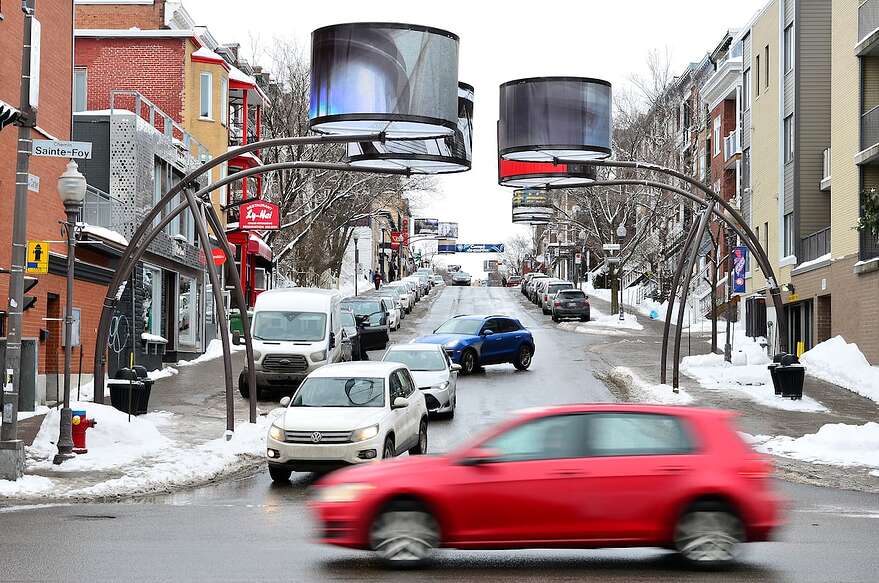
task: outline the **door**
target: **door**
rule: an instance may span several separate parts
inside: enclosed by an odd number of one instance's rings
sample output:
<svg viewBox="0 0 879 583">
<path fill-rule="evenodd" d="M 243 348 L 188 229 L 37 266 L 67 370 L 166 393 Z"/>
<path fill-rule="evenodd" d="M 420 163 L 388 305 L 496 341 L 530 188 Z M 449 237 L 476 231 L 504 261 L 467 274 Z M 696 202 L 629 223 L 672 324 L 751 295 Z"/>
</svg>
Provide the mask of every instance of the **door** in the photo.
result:
<svg viewBox="0 0 879 583">
<path fill-rule="evenodd" d="M 611 412 L 589 414 L 587 444 L 591 457 L 589 461 L 588 498 L 594 501 L 594 513 L 581 534 L 583 538 L 606 541 L 621 540 L 658 541 L 662 533 L 666 531 L 672 511 L 676 507 L 678 494 L 686 485 L 696 466 L 698 458 L 691 435 L 681 420 L 671 415 Z"/>
<path fill-rule="evenodd" d="M 504 318 L 506 319 L 499 319 L 499 325 L 501 332 L 501 358 L 506 361 L 512 360 L 516 355 L 523 339 L 524 335 L 519 324 L 513 320 Z"/>
<path fill-rule="evenodd" d="M 480 331 L 480 335 L 482 335 L 482 343 L 480 351 L 480 363 L 489 364 L 499 362 L 503 360 L 504 344 L 502 319 L 498 318 L 489 318 L 483 325 Z M 488 331 L 492 331 L 491 335 L 484 335 Z"/>
<path fill-rule="evenodd" d="M 393 408 L 394 401 L 399 397 L 403 397 L 405 392 L 398 371 L 392 371 L 389 376 L 389 391 L 392 419 L 392 425 L 394 429 L 395 437 L 395 449 L 397 454 L 401 453 L 405 450 L 406 440 L 410 439 L 408 430 L 409 422 L 407 415 L 409 407 L 396 409 Z"/>
<path fill-rule="evenodd" d="M 534 420 L 515 426 L 480 445 L 498 455 L 495 461 L 474 466 L 462 465 L 451 466 L 450 488 L 457 493 L 458 503 L 451 509 L 451 528 L 457 541 L 474 545 L 491 542 L 508 546 L 525 546 L 530 542 L 572 540 L 583 529 L 582 524 L 589 520 L 592 504 L 586 495 L 587 463 L 584 444 L 583 415 L 557 415 Z"/>
<path fill-rule="evenodd" d="M 410 404 L 405 410 L 407 413 L 407 423 L 409 434 L 412 440 L 409 447 L 414 447 L 417 443 L 422 413 L 423 409 L 418 406 L 418 399 L 423 399 L 423 395 L 419 394 L 415 383 L 409 371 L 401 368 L 398 372 L 400 377 L 404 396 L 409 400 Z"/>
</svg>

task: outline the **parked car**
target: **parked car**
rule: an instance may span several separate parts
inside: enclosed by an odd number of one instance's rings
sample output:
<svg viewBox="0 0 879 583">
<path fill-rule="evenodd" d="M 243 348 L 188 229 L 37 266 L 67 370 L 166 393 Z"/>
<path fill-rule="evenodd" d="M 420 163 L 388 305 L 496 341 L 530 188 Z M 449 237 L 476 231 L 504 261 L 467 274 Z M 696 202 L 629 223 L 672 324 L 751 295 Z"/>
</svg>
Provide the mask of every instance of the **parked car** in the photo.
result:
<svg viewBox="0 0 879 583">
<path fill-rule="evenodd" d="M 433 334 L 414 339 L 416 343 L 440 344 L 446 349 L 453 363 L 461 365 L 463 374 L 471 374 L 484 365 L 511 363 L 519 370 L 525 370 L 530 367 L 535 349 L 534 341 L 531 333 L 517 320 L 506 316 L 494 315 L 492 316 L 456 316 L 447 321 L 435 330 Z"/>
<path fill-rule="evenodd" d="M 590 318 L 591 307 L 588 298 L 582 290 L 569 289 L 558 292 L 551 303 L 551 312 L 553 321 L 559 322 L 565 319 L 578 319 L 582 322 L 588 322 Z"/>
<path fill-rule="evenodd" d="M 398 288 L 385 285 L 378 290 L 374 290 L 373 294 L 377 296 L 385 297 L 393 301 L 397 310 L 399 311 L 399 317 L 400 321 L 405 319 L 406 312 L 403 300 L 402 299 L 402 291 Z"/>
<path fill-rule="evenodd" d="M 368 360 L 368 356 L 365 351 L 361 348 L 360 335 L 359 331 L 362 325 L 358 325 L 353 312 L 347 309 L 343 309 L 340 313 L 342 330 L 341 334 L 343 351 L 343 361 L 351 361 Z"/>
<path fill-rule="evenodd" d="M 364 350 L 383 350 L 387 345 L 389 338 L 389 316 L 380 297 L 357 296 L 347 298 L 342 301 L 342 307 L 351 310 L 354 314 L 356 319 L 360 319 L 363 323 L 363 327 L 360 332 L 361 344 Z"/>
<path fill-rule="evenodd" d="M 742 543 L 769 540 L 782 524 L 781 501 L 774 492 L 770 459 L 756 453 L 737 433 L 730 413 L 714 409 L 646 405 L 606 404 L 547 407 L 520 413 L 465 446 L 446 455 L 403 460 L 344 470 L 318 481 L 310 505 L 317 519 L 320 542 L 350 548 L 370 550 L 392 566 L 417 566 L 428 560 L 436 547 L 467 549 L 658 547 L 675 549 L 686 562 L 699 567 L 722 568 L 735 563 Z"/>
<path fill-rule="evenodd" d="M 338 291 L 312 288 L 281 288 L 262 292 L 255 302 L 251 324 L 257 392 L 272 389 L 292 390 L 311 372 L 327 364 L 342 361 L 341 322 L 341 298 Z M 248 374 L 246 366 L 239 375 L 238 386 L 241 395 L 247 399 L 251 389 L 248 385 Z M 233 343 L 241 344 L 240 334 L 236 331 L 233 335 Z"/>
<path fill-rule="evenodd" d="M 410 312 L 414 306 L 420 299 L 420 295 L 418 292 L 418 287 L 415 283 L 404 278 L 404 279 L 392 282 L 386 285 L 399 287 L 405 290 L 408 295 L 409 300 L 409 304 L 408 308 Z"/>
<path fill-rule="evenodd" d="M 522 276 L 516 275 L 512 275 L 506 278 L 506 287 L 519 287 L 521 284 L 523 279 Z"/>
<path fill-rule="evenodd" d="M 535 289 L 538 284 L 545 279 L 549 277 L 545 274 L 535 274 L 531 279 L 526 286 L 526 295 L 533 303 L 535 295 Z"/>
<path fill-rule="evenodd" d="M 550 282 L 554 281 L 558 282 L 563 280 L 555 278 L 546 277 L 548 278 L 539 278 L 532 284 L 530 298 L 535 305 L 539 305 L 539 302 L 545 286 Z"/>
<path fill-rule="evenodd" d="M 443 276 L 439 275 L 433 275 L 432 277 L 431 275 L 431 280 L 434 286 L 444 285 L 445 283 Z"/>
<path fill-rule="evenodd" d="M 401 325 L 402 313 L 400 308 L 394 298 L 390 297 L 381 296 L 377 294 L 369 294 L 381 298 L 382 305 L 388 318 L 388 327 L 389 331 L 395 331 L 399 329 Z"/>
<path fill-rule="evenodd" d="M 450 417 L 454 416 L 456 405 L 456 386 L 458 373 L 461 369 L 460 365 L 452 363 L 449 356 L 441 345 L 412 343 L 393 345 L 384 353 L 383 360 L 389 362 L 398 362 L 407 366 L 411 373 L 419 390 L 424 394 L 429 413 L 446 414 Z"/>
<path fill-rule="evenodd" d="M 392 282 L 381 287 L 379 291 L 386 290 L 392 290 L 394 291 L 404 313 L 404 320 L 405 318 L 405 314 L 411 313 L 412 305 L 413 303 L 411 298 L 411 294 L 408 287 L 400 282 Z"/>
<path fill-rule="evenodd" d="M 539 304 L 544 314 L 552 314 L 552 301 L 557 293 L 563 290 L 570 289 L 575 289 L 573 283 L 566 281 L 554 281 L 546 284 L 542 289 L 542 294 L 539 300 Z"/>
<path fill-rule="evenodd" d="M 343 363 L 325 367 L 309 375 L 293 396 L 282 399 L 281 405 L 287 409 L 273 423 L 268 433 L 266 455 L 270 475 L 274 482 L 287 482 L 292 472 L 322 472 L 340 467 L 393 457 L 407 451 L 411 454 L 427 453 L 428 414 L 423 395 L 418 391 L 409 371 L 400 363 L 370 362 L 366 363 Z"/>
<path fill-rule="evenodd" d="M 411 275 L 404 278 L 404 281 L 410 282 L 415 286 L 417 293 L 418 300 L 422 298 L 427 294 L 427 290 L 421 281 L 416 275 Z"/>
<path fill-rule="evenodd" d="M 524 276 L 522 281 L 520 287 L 522 294 L 528 296 L 529 291 L 528 287 L 532 282 L 533 279 L 536 278 L 546 277 L 546 275 L 542 273 L 536 272 L 529 272 Z"/>
<path fill-rule="evenodd" d="M 452 285 L 457 286 L 471 286 L 472 277 L 469 273 L 462 271 L 458 271 L 453 274 L 451 279 Z"/>
</svg>

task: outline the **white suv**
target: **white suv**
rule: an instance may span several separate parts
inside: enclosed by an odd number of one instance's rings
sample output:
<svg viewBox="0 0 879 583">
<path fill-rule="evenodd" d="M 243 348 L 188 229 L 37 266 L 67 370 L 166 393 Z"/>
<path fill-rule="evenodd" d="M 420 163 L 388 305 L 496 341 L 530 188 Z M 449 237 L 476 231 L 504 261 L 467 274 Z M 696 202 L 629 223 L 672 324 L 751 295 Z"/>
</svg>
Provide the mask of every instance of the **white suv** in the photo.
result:
<svg viewBox="0 0 879 583">
<path fill-rule="evenodd" d="M 286 397 L 280 402 L 287 410 L 273 422 L 268 435 L 266 455 L 272 481 L 283 482 L 288 481 L 292 472 L 322 472 L 340 467 L 393 457 L 407 451 L 411 454 L 426 454 L 428 414 L 424 396 L 417 389 L 409 370 L 401 363 L 381 362 L 350 362 L 326 366 L 311 373 L 302 383 L 292 398 Z"/>
</svg>

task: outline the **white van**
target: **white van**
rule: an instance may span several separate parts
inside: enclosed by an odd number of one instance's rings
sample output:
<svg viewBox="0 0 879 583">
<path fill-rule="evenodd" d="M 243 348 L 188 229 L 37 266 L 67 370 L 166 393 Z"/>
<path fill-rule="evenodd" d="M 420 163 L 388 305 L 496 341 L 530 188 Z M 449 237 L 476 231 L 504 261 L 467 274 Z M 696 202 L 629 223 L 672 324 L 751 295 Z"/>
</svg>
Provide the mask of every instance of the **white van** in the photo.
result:
<svg viewBox="0 0 879 583">
<path fill-rule="evenodd" d="M 267 290 L 259 295 L 255 304 L 251 323 L 257 390 L 284 389 L 291 393 L 309 373 L 327 364 L 342 361 L 342 323 L 340 307 L 342 297 L 337 290 L 310 288 L 282 288 Z M 239 375 L 239 392 L 246 398 L 250 395 L 247 383 L 247 368 Z M 235 333 L 232 341 L 239 345 L 244 341 Z"/>
</svg>

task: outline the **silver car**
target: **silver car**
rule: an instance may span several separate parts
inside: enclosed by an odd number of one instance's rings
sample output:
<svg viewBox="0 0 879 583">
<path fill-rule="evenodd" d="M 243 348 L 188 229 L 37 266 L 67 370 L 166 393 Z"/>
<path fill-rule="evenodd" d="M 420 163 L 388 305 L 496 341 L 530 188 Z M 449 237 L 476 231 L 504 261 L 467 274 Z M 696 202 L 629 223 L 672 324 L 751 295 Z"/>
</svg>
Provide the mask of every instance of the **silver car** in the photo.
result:
<svg viewBox="0 0 879 583">
<path fill-rule="evenodd" d="M 406 344 L 392 345 L 383 356 L 383 361 L 401 363 L 406 365 L 411 373 L 419 390 L 424 396 L 428 411 L 432 414 L 445 414 L 450 418 L 454 416 L 456 405 L 456 386 L 458 373 L 461 369 L 460 365 L 452 363 L 442 345 L 426 344 Z"/>
</svg>

